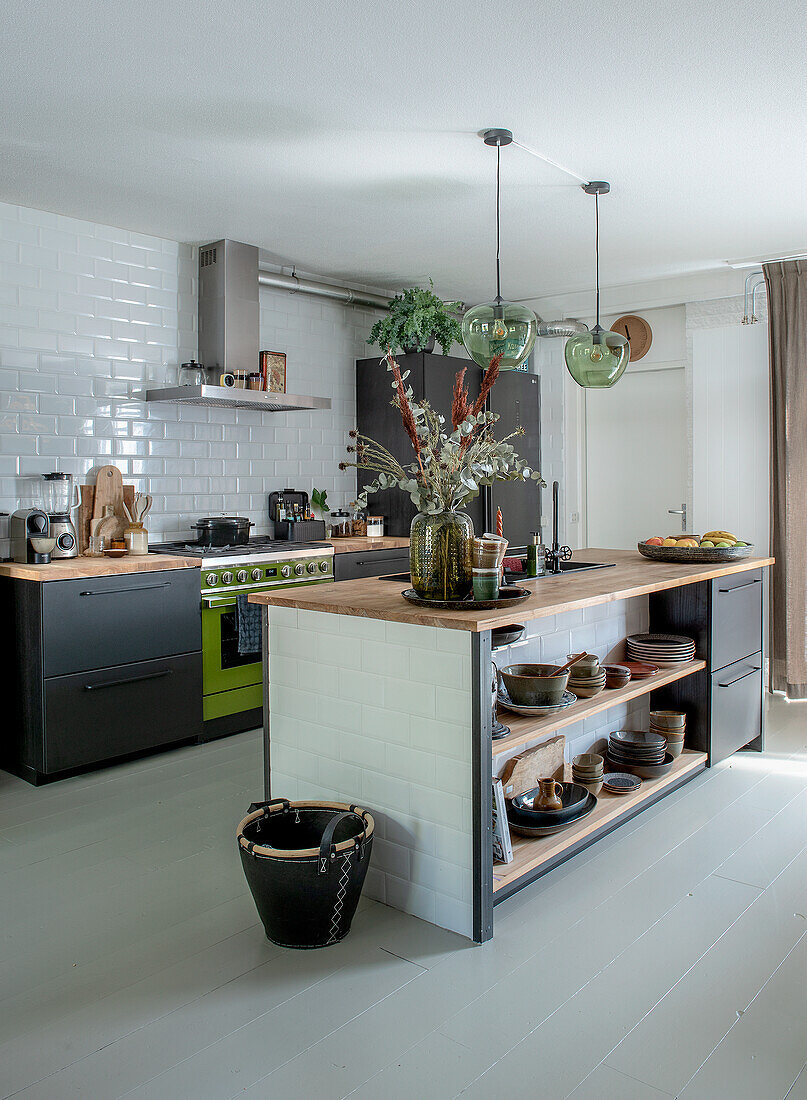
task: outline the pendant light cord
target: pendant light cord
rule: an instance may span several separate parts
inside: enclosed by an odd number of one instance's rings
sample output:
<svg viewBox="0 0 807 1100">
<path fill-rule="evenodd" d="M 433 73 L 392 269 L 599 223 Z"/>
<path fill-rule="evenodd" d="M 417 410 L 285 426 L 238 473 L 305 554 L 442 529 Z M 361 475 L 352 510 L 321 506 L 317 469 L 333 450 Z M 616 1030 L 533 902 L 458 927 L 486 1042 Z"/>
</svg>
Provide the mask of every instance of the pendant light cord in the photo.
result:
<svg viewBox="0 0 807 1100">
<path fill-rule="evenodd" d="M 496 199 L 496 267 L 497 289 L 497 301 L 501 301 L 500 266 L 500 147 L 497 143 L 497 176 Z"/>
<path fill-rule="evenodd" d="M 599 272 L 599 226 L 598 203 L 599 195 L 595 193 L 595 271 L 596 293 L 596 324 L 599 329 L 600 319 L 600 295 Z"/>
</svg>

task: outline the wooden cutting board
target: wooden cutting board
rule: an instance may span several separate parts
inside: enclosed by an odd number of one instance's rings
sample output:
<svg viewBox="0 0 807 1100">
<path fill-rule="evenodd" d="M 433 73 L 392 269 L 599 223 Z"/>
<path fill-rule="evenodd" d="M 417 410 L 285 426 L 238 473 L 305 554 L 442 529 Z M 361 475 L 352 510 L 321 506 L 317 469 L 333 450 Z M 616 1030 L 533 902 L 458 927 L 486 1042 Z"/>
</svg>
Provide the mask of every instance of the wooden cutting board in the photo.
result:
<svg viewBox="0 0 807 1100">
<path fill-rule="evenodd" d="M 100 468 L 97 473 L 95 488 L 92 522 L 103 517 L 106 506 L 111 505 L 113 509 L 116 522 L 105 525 L 105 531 L 111 538 L 122 538 L 127 523 L 123 509 L 123 485 L 121 472 L 116 466 L 108 465 Z"/>
<path fill-rule="evenodd" d="M 95 488 L 93 485 L 80 485 L 81 500 L 77 515 L 77 533 L 79 544 L 79 551 L 82 555 L 89 545 L 90 527 L 93 516 Z M 132 514 L 135 492 L 135 486 L 128 484 L 123 484 L 123 502 Z"/>
<path fill-rule="evenodd" d="M 504 767 L 501 776 L 505 798 L 509 799 L 537 787 L 539 780 L 543 778 L 554 778 L 560 782 L 565 780 L 564 758 L 565 754 L 565 735 L 559 735 L 508 760 Z"/>
</svg>

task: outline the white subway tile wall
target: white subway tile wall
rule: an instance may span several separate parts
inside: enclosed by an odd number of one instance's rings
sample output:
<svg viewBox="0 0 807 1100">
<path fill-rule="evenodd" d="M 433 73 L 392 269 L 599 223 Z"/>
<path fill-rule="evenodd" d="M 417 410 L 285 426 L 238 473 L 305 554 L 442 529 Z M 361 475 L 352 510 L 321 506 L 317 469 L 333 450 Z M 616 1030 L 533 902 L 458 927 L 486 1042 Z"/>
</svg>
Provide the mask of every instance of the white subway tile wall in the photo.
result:
<svg viewBox="0 0 807 1100">
<path fill-rule="evenodd" d="M 602 662 L 621 644 L 628 634 L 642 632 L 648 630 L 649 614 L 647 597 L 635 597 L 532 621 L 527 624 L 524 636 L 514 645 L 494 651 L 494 660 L 500 669 L 511 663 L 562 663 L 568 654 L 583 650 L 596 654 Z M 649 703 L 646 696 L 628 703 L 619 705 L 561 730 L 566 738 L 566 759 L 570 762 L 574 756 L 584 752 L 600 752 L 606 748 L 609 733 L 620 728 L 645 729 L 649 720 Z M 509 757 L 516 754 L 504 752 L 493 758 L 493 772 L 500 776 Z M 552 733 L 520 747 L 516 752 L 522 752 L 557 734 Z"/>
<path fill-rule="evenodd" d="M 371 897 L 470 937 L 472 925 L 471 759 L 470 636 L 464 632 L 418 627 L 415 632 L 404 624 L 270 607 L 270 680 L 272 796 L 360 802 L 372 811 L 376 822 L 376 839 L 365 891 Z M 422 709 L 425 717 L 411 717 Z"/>
<path fill-rule="evenodd" d="M 132 399 L 141 387 L 176 383 L 178 365 L 197 353 L 197 250 L 188 245 L 14 205 L 0 203 L 0 511 L 11 511 L 30 497 L 26 476 L 57 468 L 83 479 L 93 468 L 110 462 L 120 468 L 125 480 L 155 496 L 149 527 L 152 541 L 189 536 L 188 523 L 201 515 L 226 511 L 252 517 L 258 533 L 266 530 L 266 494 L 277 487 L 326 488 L 334 506 L 344 505 L 355 496 L 355 473 L 337 470 L 355 416 L 354 359 L 369 354 L 365 340 L 374 319 L 374 312 L 260 288 L 260 347 L 286 352 L 288 391 L 332 398 L 332 411 L 280 414 L 156 405 Z"/>
</svg>

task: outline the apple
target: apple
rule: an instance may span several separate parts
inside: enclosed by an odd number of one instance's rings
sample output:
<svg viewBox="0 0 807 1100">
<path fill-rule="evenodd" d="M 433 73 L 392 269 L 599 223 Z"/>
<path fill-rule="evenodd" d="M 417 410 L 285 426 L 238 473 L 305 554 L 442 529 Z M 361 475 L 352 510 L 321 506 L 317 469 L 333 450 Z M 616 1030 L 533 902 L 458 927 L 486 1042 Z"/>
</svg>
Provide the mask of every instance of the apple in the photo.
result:
<svg viewBox="0 0 807 1100">
<path fill-rule="evenodd" d="M 655 546 L 661 546 L 664 544 L 664 540 L 660 537 L 654 537 L 646 540 L 646 545 Z"/>
<path fill-rule="evenodd" d="M 662 546 L 670 547 L 671 546 L 676 546 L 677 544 L 676 540 L 671 537 L 667 537 L 662 542 Z"/>
</svg>

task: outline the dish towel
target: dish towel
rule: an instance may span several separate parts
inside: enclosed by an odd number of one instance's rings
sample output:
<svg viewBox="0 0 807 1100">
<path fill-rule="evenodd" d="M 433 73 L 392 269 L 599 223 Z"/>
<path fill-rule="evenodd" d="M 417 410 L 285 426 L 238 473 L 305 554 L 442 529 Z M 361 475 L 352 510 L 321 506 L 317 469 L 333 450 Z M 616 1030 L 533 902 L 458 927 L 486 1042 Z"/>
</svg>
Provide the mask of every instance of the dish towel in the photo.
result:
<svg viewBox="0 0 807 1100">
<path fill-rule="evenodd" d="M 262 646 L 262 635 L 261 606 L 249 603 L 247 594 L 238 594 L 236 605 L 236 621 L 239 655 L 254 653 L 260 653 Z"/>
</svg>

